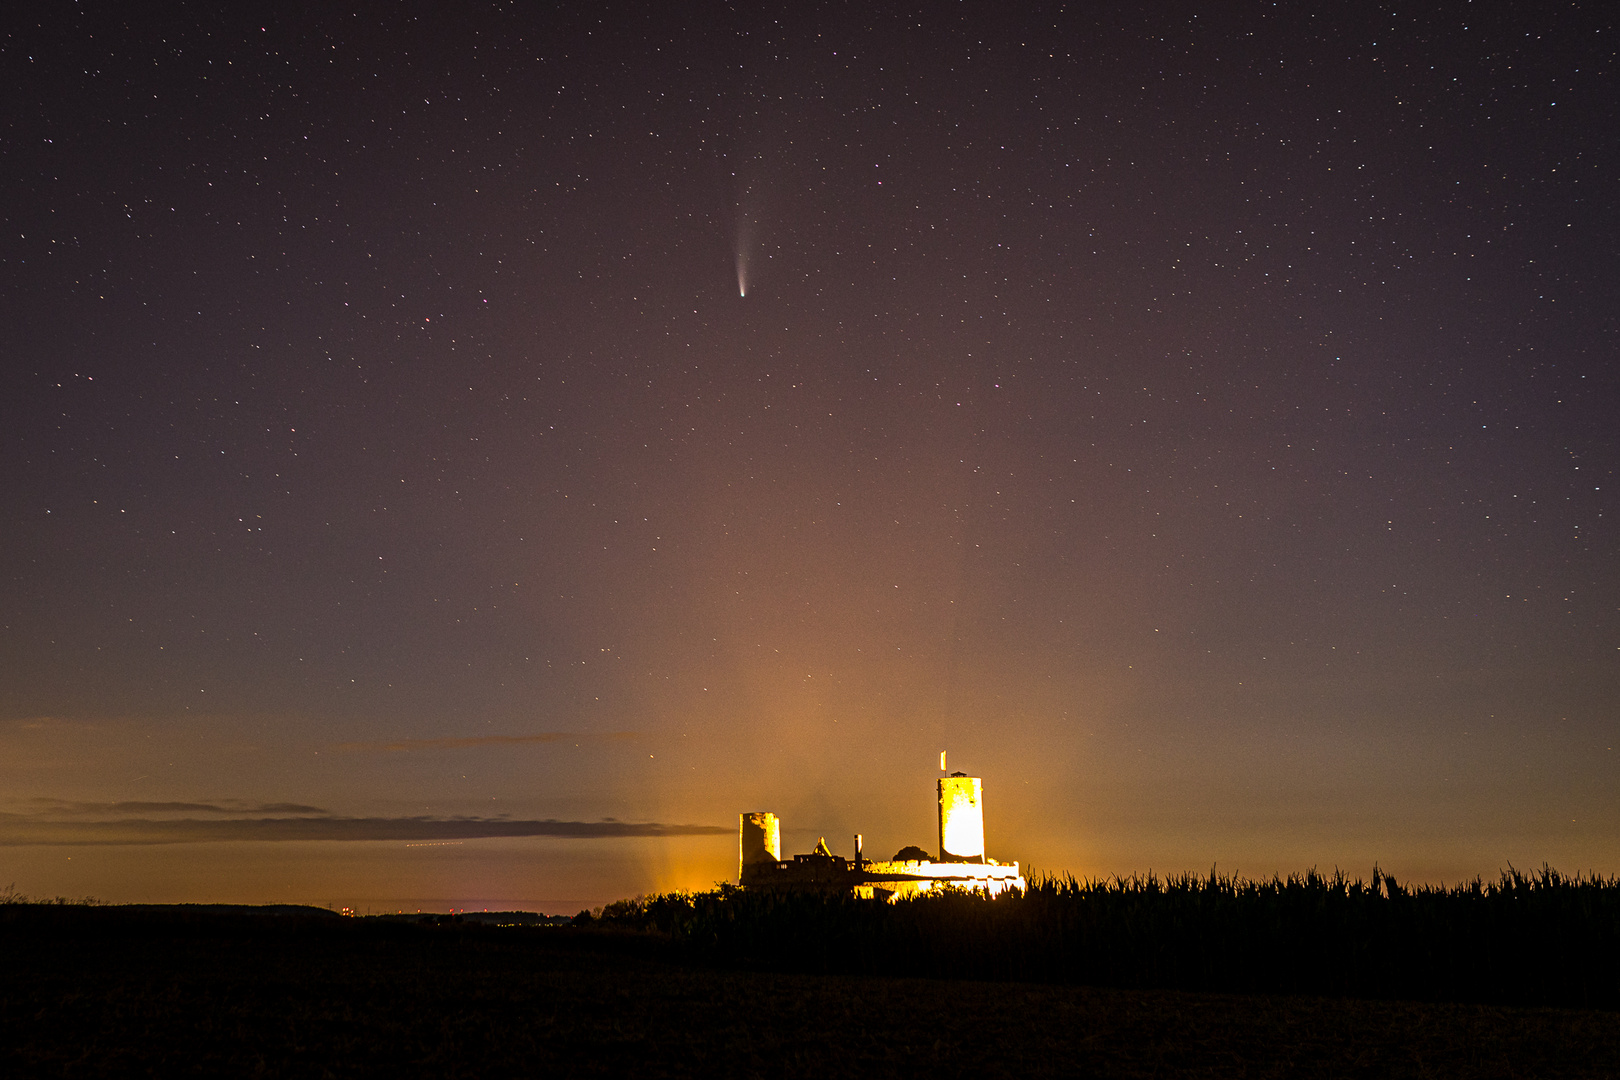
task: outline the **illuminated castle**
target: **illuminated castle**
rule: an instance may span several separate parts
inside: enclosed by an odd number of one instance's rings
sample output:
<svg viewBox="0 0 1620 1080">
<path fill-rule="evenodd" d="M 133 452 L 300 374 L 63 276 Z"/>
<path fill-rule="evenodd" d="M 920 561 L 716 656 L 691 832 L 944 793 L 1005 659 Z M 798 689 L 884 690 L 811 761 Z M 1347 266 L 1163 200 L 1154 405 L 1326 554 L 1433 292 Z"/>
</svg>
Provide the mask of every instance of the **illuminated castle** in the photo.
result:
<svg viewBox="0 0 1620 1080">
<path fill-rule="evenodd" d="M 810 854 L 797 855 L 786 861 L 781 858 L 779 818 L 771 812 L 743 813 L 740 817 L 740 885 L 746 888 L 846 892 L 865 898 L 893 899 L 941 888 L 967 889 L 995 895 L 1009 888 L 1023 890 L 1025 883 L 1017 863 L 1003 865 L 985 856 L 981 779 L 958 772 L 938 781 L 939 846 L 937 859 L 916 847 L 903 848 L 891 861 L 866 860 L 861 853 L 861 836 L 856 834 L 853 860 L 831 854 L 823 838 Z"/>
</svg>

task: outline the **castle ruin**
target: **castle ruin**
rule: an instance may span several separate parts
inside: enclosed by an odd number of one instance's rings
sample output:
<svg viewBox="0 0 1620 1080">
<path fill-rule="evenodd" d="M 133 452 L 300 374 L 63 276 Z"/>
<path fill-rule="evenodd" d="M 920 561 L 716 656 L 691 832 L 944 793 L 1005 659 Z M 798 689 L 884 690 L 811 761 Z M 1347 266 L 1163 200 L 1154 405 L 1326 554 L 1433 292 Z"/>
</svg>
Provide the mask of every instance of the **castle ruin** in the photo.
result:
<svg viewBox="0 0 1620 1080">
<path fill-rule="evenodd" d="M 902 848 L 892 860 L 867 860 L 862 853 L 862 837 L 856 833 L 854 858 L 848 859 L 832 854 L 822 839 L 812 852 L 781 859 L 780 821 L 773 812 L 756 812 L 740 814 L 739 841 L 740 856 L 739 883 L 743 888 L 850 893 L 859 897 L 893 900 L 939 889 L 962 889 L 996 895 L 1007 889 L 1021 890 L 1026 886 L 1017 863 L 1002 864 L 986 856 L 981 779 L 958 772 L 938 780 L 938 846 L 936 859 L 917 847 Z"/>
</svg>

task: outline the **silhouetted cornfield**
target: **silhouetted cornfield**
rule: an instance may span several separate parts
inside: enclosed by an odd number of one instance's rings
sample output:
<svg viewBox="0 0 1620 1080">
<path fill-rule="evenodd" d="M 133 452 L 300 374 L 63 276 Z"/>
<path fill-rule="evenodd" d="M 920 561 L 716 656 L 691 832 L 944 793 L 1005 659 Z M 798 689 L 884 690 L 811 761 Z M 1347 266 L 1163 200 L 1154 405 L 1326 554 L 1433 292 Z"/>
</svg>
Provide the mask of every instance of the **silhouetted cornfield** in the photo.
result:
<svg viewBox="0 0 1620 1080">
<path fill-rule="evenodd" d="M 601 914 L 604 925 L 664 932 L 693 958 L 723 965 L 806 972 L 869 973 L 1252 993 L 1308 994 L 1613 1008 L 1620 1005 L 1620 879 L 1570 877 L 1547 868 L 1533 875 L 1510 870 L 1493 883 L 1407 888 L 1375 870 L 1371 883 L 1312 872 L 1264 882 L 1212 875 L 1080 882 L 1071 877 L 1038 879 L 1024 893 L 989 899 L 963 892 L 929 895 L 893 904 L 836 896 L 737 890 L 659 896 L 612 904 Z"/>
</svg>

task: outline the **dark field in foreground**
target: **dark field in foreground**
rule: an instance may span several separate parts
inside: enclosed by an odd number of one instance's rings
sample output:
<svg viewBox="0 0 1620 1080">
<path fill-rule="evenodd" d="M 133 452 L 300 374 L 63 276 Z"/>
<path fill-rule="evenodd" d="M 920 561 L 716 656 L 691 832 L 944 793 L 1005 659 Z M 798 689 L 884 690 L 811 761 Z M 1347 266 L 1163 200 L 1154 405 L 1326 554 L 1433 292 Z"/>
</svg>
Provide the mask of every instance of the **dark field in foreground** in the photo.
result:
<svg viewBox="0 0 1620 1080">
<path fill-rule="evenodd" d="M 893 904 L 833 893 L 730 888 L 619 901 L 603 911 L 603 925 L 664 933 L 696 959 L 719 966 L 812 974 L 878 974 L 1200 992 L 1368 998 L 1501 1005 L 1620 1009 L 1620 880 L 1564 875 L 1546 868 L 1532 875 L 1509 870 L 1497 882 L 1406 888 L 1376 870 L 1371 883 L 1312 872 L 1264 881 L 1217 875 L 1077 881 L 1072 878 L 1036 878 L 1027 889 L 991 898 L 960 891 L 935 892 Z"/>
<path fill-rule="evenodd" d="M 679 963 L 668 942 L 656 937 L 574 929 L 423 926 L 325 917 L 14 905 L 0 910 L 0 1074 L 9 1076 L 208 1075 L 468 1076 L 544 1075 L 728 1076 L 1073 1076 L 1620 1076 L 1620 1012 L 1210 994 L 859 976 L 826 976 L 719 970 Z"/>
</svg>

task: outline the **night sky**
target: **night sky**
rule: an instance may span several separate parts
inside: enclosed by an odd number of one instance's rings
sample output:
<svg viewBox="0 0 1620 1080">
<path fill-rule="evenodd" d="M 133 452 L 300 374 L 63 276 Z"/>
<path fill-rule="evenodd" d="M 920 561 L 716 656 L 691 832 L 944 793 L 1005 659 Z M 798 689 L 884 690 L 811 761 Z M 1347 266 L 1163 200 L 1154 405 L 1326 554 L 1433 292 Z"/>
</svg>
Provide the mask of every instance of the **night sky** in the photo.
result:
<svg viewBox="0 0 1620 1080">
<path fill-rule="evenodd" d="M 1079 876 L 1198 870 L 1265 876 L 1310 868 L 1454 883 L 1509 866 L 1620 873 L 1620 446 L 1620 29 L 1608 4 L 1368 4 L 930 5 L 875 14 L 862 5 L 390 5 L 359 15 L 311 5 L 136 7 L 38 5 L 0 30 L 0 883 L 31 895 L 571 911 L 615 898 L 735 877 L 737 812 L 776 810 L 787 850 L 934 848 L 937 759 L 984 779 L 989 854 Z"/>
</svg>

